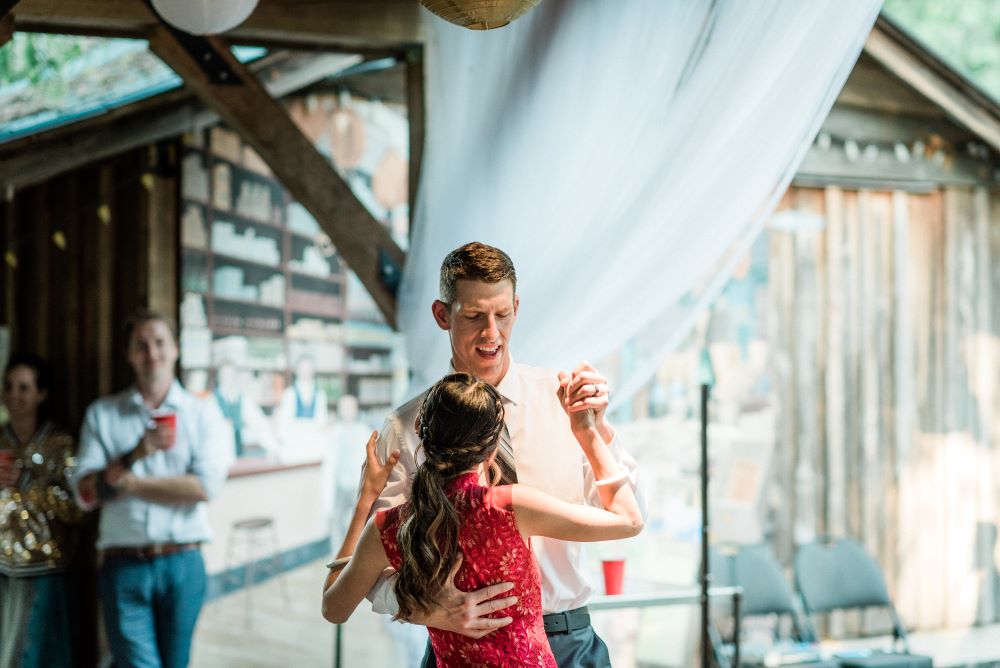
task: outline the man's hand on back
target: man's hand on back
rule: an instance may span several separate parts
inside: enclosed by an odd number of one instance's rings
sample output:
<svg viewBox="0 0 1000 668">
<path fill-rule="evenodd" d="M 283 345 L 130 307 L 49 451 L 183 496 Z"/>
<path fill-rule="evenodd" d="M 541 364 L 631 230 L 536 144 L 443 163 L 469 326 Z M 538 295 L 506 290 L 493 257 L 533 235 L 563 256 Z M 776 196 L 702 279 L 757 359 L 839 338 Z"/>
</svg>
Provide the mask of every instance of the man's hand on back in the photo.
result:
<svg viewBox="0 0 1000 668">
<path fill-rule="evenodd" d="M 484 616 L 506 608 L 517 602 L 516 596 L 494 599 L 498 595 L 511 589 L 514 585 L 508 582 L 495 584 L 472 592 L 462 592 L 455 586 L 453 581 L 462 563 L 461 553 L 437 599 L 437 604 L 426 614 L 413 616 L 408 622 L 452 632 L 472 638 L 480 638 L 511 623 L 512 617 L 492 618 Z"/>
</svg>

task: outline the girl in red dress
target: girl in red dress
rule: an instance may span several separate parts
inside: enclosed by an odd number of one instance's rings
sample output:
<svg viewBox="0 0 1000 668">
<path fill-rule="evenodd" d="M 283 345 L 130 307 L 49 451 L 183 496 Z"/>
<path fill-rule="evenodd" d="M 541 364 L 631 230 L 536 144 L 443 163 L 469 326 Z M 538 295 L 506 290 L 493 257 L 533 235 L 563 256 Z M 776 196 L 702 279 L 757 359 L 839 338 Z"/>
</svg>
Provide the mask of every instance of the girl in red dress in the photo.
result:
<svg viewBox="0 0 1000 668">
<path fill-rule="evenodd" d="M 491 471 L 494 483 L 499 477 L 495 461 L 503 420 L 502 399 L 492 386 L 465 373 L 448 375 L 427 392 L 416 424 L 425 458 L 414 475 L 408 503 L 377 513 L 365 526 L 365 520 L 399 455 L 394 453 L 384 467 L 374 457 L 375 433 L 369 441 L 366 473 L 352 523 L 339 556 L 353 554 L 342 573 L 331 571 L 324 588 L 323 615 L 334 624 L 345 622 L 388 565 L 400 573 L 394 586 L 401 620 L 429 608 L 443 584 L 452 576 L 458 589 L 468 591 L 503 582 L 512 582 L 516 604 L 493 615 L 510 619 L 510 624 L 478 639 L 432 628 L 428 629 L 439 667 L 522 666 L 557 667 L 543 628 L 540 575 L 528 539 L 533 535 L 580 542 L 634 537 L 643 528 L 640 512 L 629 482 L 596 431 L 591 411 L 567 411 L 572 429 L 597 478 L 604 510 L 568 503 L 525 485 L 482 486 L 479 479 Z M 567 378 L 558 390 L 565 409 Z"/>
</svg>

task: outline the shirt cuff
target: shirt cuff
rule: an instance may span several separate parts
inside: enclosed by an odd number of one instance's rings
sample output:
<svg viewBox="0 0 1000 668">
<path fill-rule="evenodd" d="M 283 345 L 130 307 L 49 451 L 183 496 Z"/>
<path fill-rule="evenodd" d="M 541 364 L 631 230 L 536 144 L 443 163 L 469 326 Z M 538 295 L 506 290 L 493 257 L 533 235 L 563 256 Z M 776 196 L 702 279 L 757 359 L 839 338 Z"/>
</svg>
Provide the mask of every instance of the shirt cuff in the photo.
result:
<svg viewBox="0 0 1000 668">
<path fill-rule="evenodd" d="M 68 481 L 68 486 L 78 507 L 87 512 L 94 510 L 100 505 L 96 497 L 90 501 L 86 500 L 80 495 L 79 484 L 82 479 L 91 474 L 100 473 L 99 469 L 94 470 L 88 470 L 76 473 Z"/>
<path fill-rule="evenodd" d="M 390 568 L 388 568 L 383 571 L 375 585 L 369 593 L 368 597 L 372 604 L 372 611 L 378 614 L 386 614 L 394 616 L 399 613 L 399 606 L 394 594 L 394 584 L 396 575 L 396 571 Z"/>
</svg>

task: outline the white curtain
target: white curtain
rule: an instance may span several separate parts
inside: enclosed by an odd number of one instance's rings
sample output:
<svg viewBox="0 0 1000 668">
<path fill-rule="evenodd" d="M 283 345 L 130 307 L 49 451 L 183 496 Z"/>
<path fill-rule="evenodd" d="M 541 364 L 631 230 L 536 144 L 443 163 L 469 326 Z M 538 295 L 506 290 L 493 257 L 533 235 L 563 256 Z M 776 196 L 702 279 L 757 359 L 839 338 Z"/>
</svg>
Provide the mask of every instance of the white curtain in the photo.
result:
<svg viewBox="0 0 1000 668">
<path fill-rule="evenodd" d="M 853 66 L 880 8 L 879 0 L 548 0 L 506 28 L 483 33 L 455 27 L 427 14 L 427 140 L 410 250 L 400 297 L 400 314 L 415 386 L 425 386 L 444 373 L 449 357 L 447 337 L 434 325 L 429 306 L 437 296 L 438 268 L 446 252 L 475 239 L 508 251 L 517 267 L 521 305 L 511 347 L 517 361 L 567 369 L 582 359 L 597 360 L 671 313 L 662 341 L 674 342 L 699 306 L 721 288 L 731 263 L 751 240 L 785 189 Z M 643 363 L 631 365 L 634 376 L 651 373 L 658 353 L 652 349 Z"/>
</svg>

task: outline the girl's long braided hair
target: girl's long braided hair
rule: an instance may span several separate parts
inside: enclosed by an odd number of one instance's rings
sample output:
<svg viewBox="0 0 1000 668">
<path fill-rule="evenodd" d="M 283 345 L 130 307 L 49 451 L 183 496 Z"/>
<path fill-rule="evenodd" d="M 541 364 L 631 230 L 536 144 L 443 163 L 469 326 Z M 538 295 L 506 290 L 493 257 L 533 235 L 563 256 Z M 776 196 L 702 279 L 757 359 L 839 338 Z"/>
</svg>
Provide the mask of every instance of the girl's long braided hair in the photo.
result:
<svg viewBox="0 0 1000 668">
<path fill-rule="evenodd" d="M 398 618 L 408 618 L 416 612 L 427 612 L 457 559 L 460 515 L 445 493 L 449 481 L 481 464 L 495 451 L 503 425 L 504 413 L 501 398 L 494 387 L 464 372 L 446 376 L 431 388 L 423 401 L 415 426 L 426 458 L 413 477 L 408 509 L 398 532 L 398 541 L 402 557 L 402 566 L 395 584 L 395 592 L 399 607 Z"/>
</svg>

